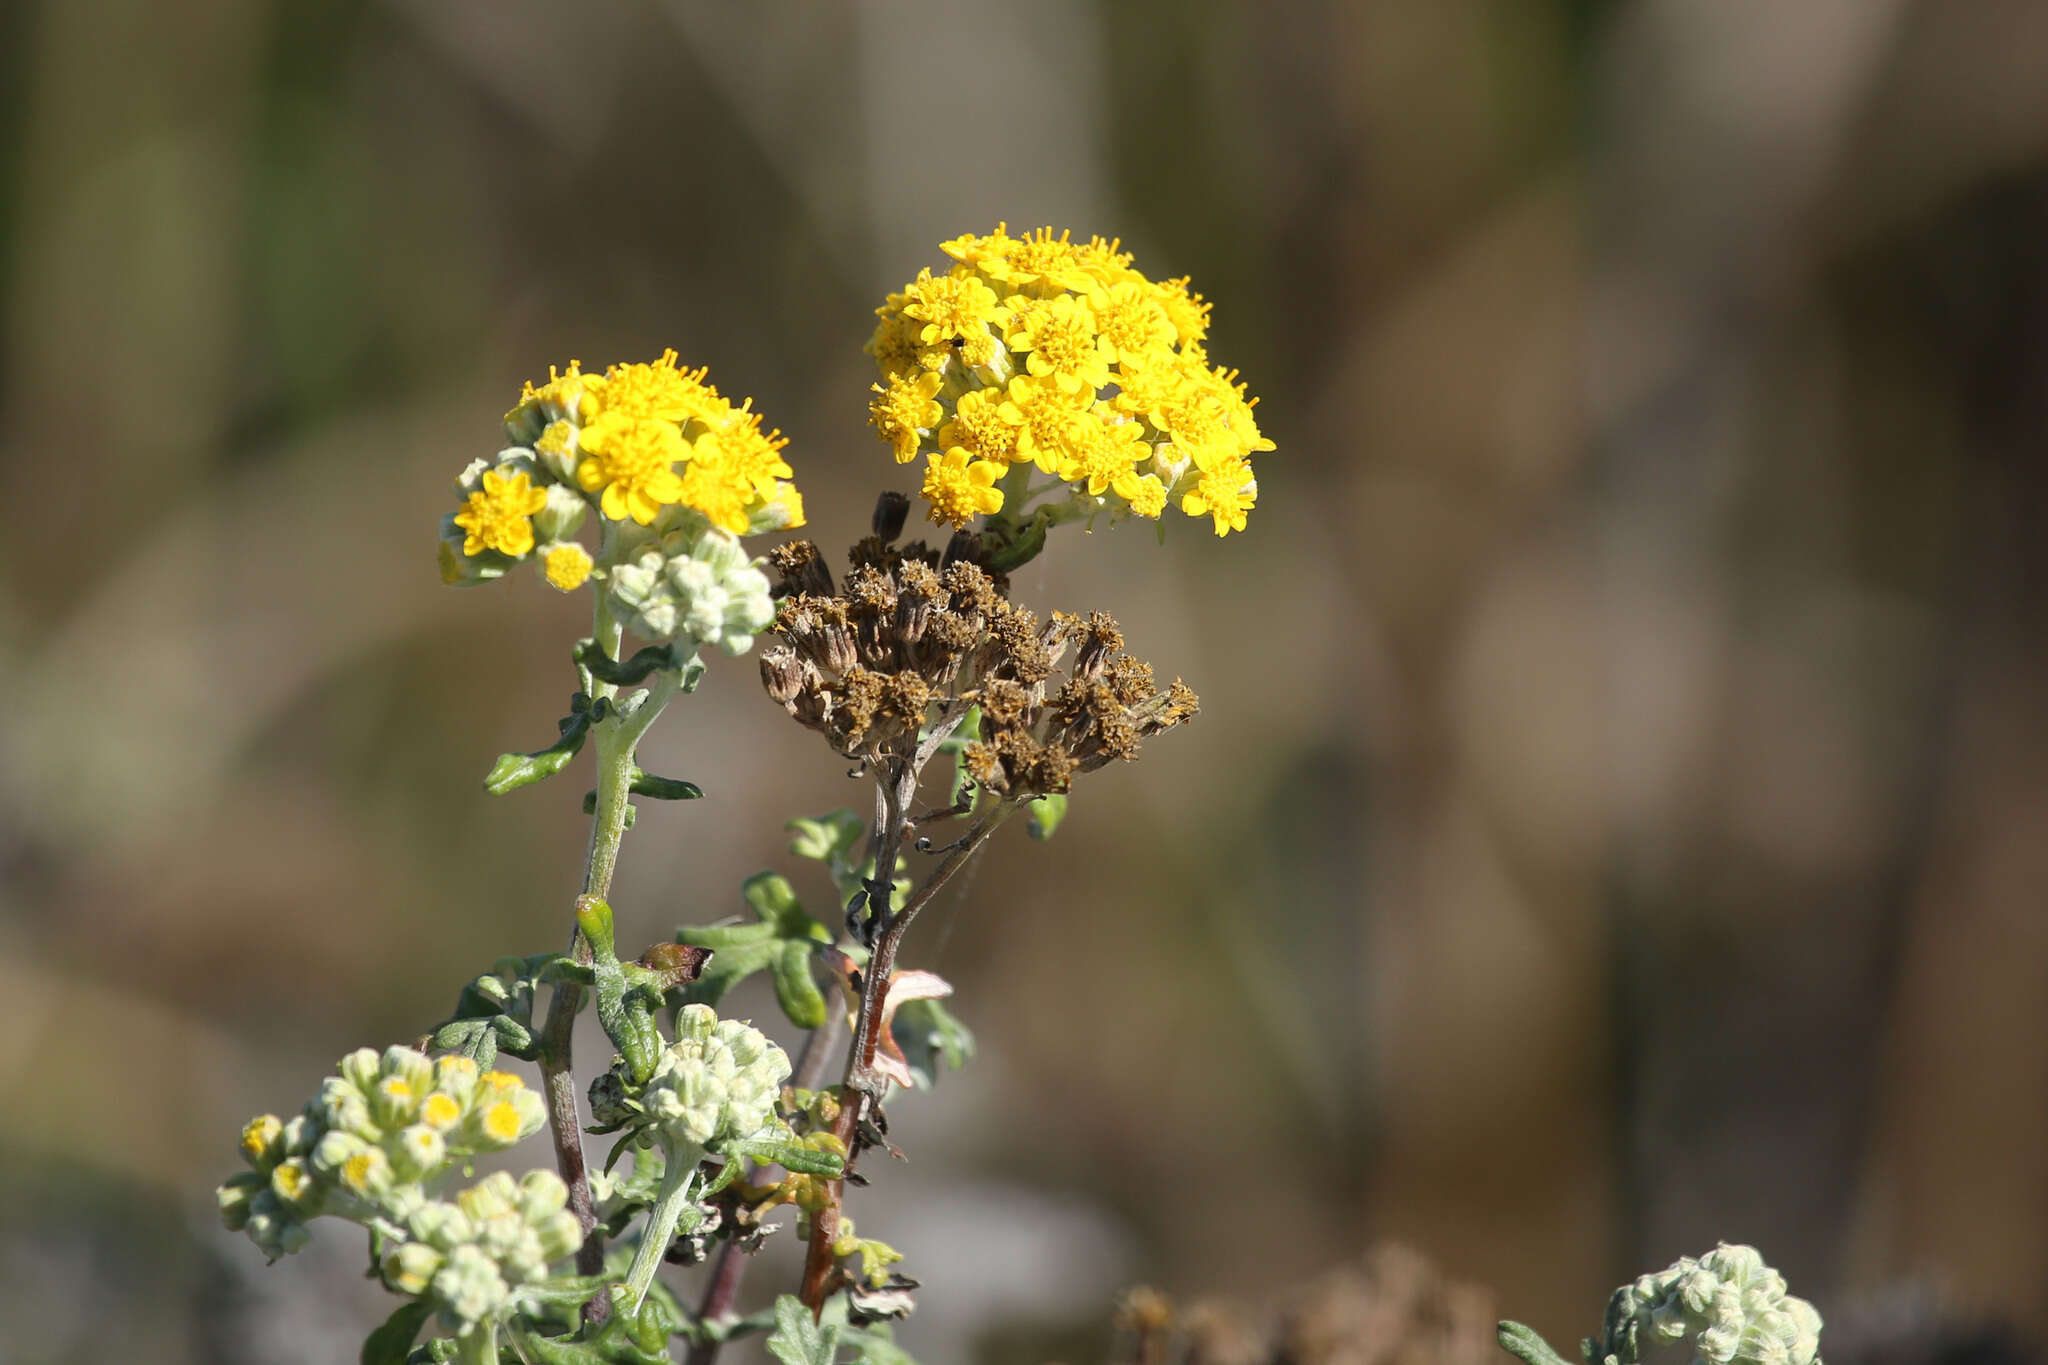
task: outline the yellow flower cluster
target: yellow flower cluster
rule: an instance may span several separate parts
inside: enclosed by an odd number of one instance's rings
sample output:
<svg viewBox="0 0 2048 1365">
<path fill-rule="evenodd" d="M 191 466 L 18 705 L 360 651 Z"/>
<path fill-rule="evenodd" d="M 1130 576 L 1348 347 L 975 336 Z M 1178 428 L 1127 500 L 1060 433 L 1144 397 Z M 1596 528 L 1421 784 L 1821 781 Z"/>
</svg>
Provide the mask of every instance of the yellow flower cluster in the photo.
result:
<svg viewBox="0 0 2048 1365">
<path fill-rule="evenodd" d="M 511 564 L 536 553 L 546 580 L 563 592 L 576 589 L 611 560 L 609 552 L 708 525 L 736 536 L 803 525 L 802 501 L 781 452 L 787 442 L 751 410 L 751 399 L 735 406 L 706 381 L 704 369 L 682 370 L 672 349 L 651 363 L 615 364 L 601 374 L 584 372 L 575 361 L 540 385 L 528 384 L 504 423 L 511 445 L 492 460 L 478 461 L 458 481 L 464 504 L 444 521 L 441 558 L 444 581 L 463 582 L 500 576 Z M 604 520 L 597 555 L 573 538 L 591 508 Z"/>
<path fill-rule="evenodd" d="M 1181 279 L 1155 283 L 1136 270 L 1116 241 L 1075 242 L 1048 229 L 1014 238 L 1000 224 L 992 235 L 959 237 L 941 246 L 954 263 L 939 276 L 927 269 L 887 300 L 869 347 L 884 376 L 870 405 L 871 424 L 903 464 L 926 455 L 925 493 L 933 522 L 960 526 L 992 512 L 1022 522 L 1025 502 L 1049 489 L 1029 487 L 1029 465 L 1065 491 L 1070 512 L 1159 517 L 1170 503 L 1190 517 L 1210 517 L 1218 536 L 1243 528 L 1257 493 L 1250 457 L 1275 447 L 1259 433 L 1250 399 L 1233 371 L 1211 366 L 1204 347 L 1210 306 Z"/>
</svg>

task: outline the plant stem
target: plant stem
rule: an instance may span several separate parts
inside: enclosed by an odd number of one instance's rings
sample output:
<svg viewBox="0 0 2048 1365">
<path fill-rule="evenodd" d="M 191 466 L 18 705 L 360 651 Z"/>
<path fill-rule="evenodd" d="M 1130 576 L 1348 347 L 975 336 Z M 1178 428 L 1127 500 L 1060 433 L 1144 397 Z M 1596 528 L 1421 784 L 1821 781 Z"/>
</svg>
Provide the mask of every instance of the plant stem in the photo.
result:
<svg viewBox="0 0 2048 1365">
<path fill-rule="evenodd" d="M 662 1185 L 656 1201 L 649 1211 L 640 1242 L 626 1280 L 627 1294 L 624 1304 L 626 1313 L 636 1314 L 663 1258 L 683 1210 L 689 1203 L 696 1180 L 702 1153 L 693 1146 L 665 1146 L 665 1165 Z"/>
<path fill-rule="evenodd" d="M 741 1251 L 729 1240 L 720 1247 L 705 1294 L 696 1315 L 699 1325 L 707 1327 L 732 1315 L 752 1255 Z M 833 1046 L 843 1025 L 842 1013 L 836 1008 L 828 1011 L 825 1023 L 809 1032 L 789 1083 L 797 1090 L 815 1090 L 821 1080 Z M 692 1346 L 685 1365 L 714 1365 L 723 1344 L 720 1340 L 701 1339 Z"/>
<path fill-rule="evenodd" d="M 455 1337 L 456 1346 L 455 1359 L 456 1365 L 497 1365 L 499 1357 L 497 1342 L 497 1329 L 495 1323 L 483 1323 Z"/>
<path fill-rule="evenodd" d="M 872 1068 L 880 1039 L 889 981 L 900 944 L 912 921 L 1003 822 L 1018 810 L 1022 803 L 1005 800 L 980 821 L 901 908 L 887 918 L 863 973 L 861 1004 L 842 1086 L 840 1114 L 833 1130 L 845 1145 L 851 1169 L 859 1124 L 877 1090 Z M 845 1182 L 831 1181 L 823 1207 L 813 1218 L 801 1290 L 802 1301 L 816 1314 L 822 1311 L 826 1285 L 832 1266 L 831 1245 L 837 1238 Z M 883 847 L 891 856 L 888 865 L 893 870 L 893 852 L 900 840 L 900 812 L 908 802 L 907 793 L 889 801 L 889 808 L 897 817 Z"/>
<path fill-rule="evenodd" d="M 542 1031 L 539 1060 L 558 1170 L 569 1191 L 569 1208 L 584 1229 L 585 1237 L 577 1256 L 578 1274 L 592 1276 L 603 1273 L 603 1238 L 598 1228 L 581 1140 L 579 1100 L 573 1066 L 574 1021 L 583 1006 L 584 991 L 580 983 L 564 982 L 555 985 Z M 609 716 L 593 725 L 597 790 L 583 884 L 584 894 L 608 898 L 626 823 L 637 742 L 680 686 L 680 673 L 663 672 L 629 715 Z M 624 632 L 600 593 L 596 601 L 593 635 L 606 654 L 616 659 Z M 573 930 L 568 954 L 578 963 L 589 963 L 592 951 L 579 930 Z M 593 677 L 589 686 L 593 706 L 601 699 L 616 704 L 618 688 Z M 589 1311 L 599 1320 L 609 1312 L 609 1300 L 601 1295 L 590 1302 Z"/>
</svg>

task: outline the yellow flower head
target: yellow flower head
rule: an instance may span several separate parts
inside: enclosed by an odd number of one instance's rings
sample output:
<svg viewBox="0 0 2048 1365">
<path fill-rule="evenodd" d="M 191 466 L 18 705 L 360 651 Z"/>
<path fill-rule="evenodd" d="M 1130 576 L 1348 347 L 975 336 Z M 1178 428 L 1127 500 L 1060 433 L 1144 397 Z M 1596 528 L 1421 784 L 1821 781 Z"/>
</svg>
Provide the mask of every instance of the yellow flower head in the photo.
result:
<svg viewBox="0 0 2048 1365">
<path fill-rule="evenodd" d="M 590 576 L 594 563 L 593 558 L 583 546 L 574 542 L 564 542 L 552 546 L 546 551 L 543 560 L 544 573 L 550 585 L 565 593 L 580 587 Z"/>
<path fill-rule="evenodd" d="M 992 527 L 1000 544 L 1040 510 L 1056 521 L 1107 513 L 1158 518 L 1170 505 L 1239 530 L 1255 494 L 1248 458 L 1272 447 L 1253 418 L 1255 403 L 1233 371 L 1214 368 L 1205 351 L 1211 306 L 1182 278 L 1156 282 L 1140 272 L 1119 241 L 1042 229 L 1016 237 L 1000 223 L 992 234 L 966 234 L 941 244 L 952 264 L 940 275 L 927 268 L 877 311 L 880 322 L 870 346 L 884 374 L 870 407 L 871 423 L 900 464 L 927 455 L 926 491 L 934 520 L 961 525 L 972 507 L 998 494 L 978 471 L 1029 463 L 1055 480 L 1051 486 L 1026 482 Z"/>
<path fill-rule="evenodd" d="M 527 384 L 504 426 L 512 445 L 494 460 L 477 460 L 458 482 L 465 505 L 443 519 L 439 559 L 444 582 L 473 584 L 503 575 L 506 559 L 533 558 L 549 584 L 566 593 L 593 581 L 601 592 L 648 598 L 647 569 L 637 562 L 652 545 L 666 555 L 711 526 L 743 536 L 802 524 L 802 507 L 779 433 L 766 429 L 749 402 L 736 406 L 711 385 L 703 368 L 685 368 L 671 348 L 649 362 L 620 362 L 595 375 L 573 362 L 565 369 L 551 369 L 546 384 Z M 575 541 L 581 526 L 593 511 L 608 522 L 651 528 L 651 534 L 605 528 L 594 551 Z M 640 579 L 612 572 L 637 566 Z M 635 617 L 660 632 L 654 616 Z M 901 295 L 891 305 L 900 317 Z"/>
<path fill-rule="evenodd" d="M 999 511 L 1003 503 L 1003 492 L 993 486 L 1003 469 L 994 462 L 973 460 L 967 449 L 955 447 L 943 454 L 930 456 L 922 490 L 923 494 L 932 504 L 928 514 L 931 522 L 963 527 L 975 517 Z"/>
<path fill-rule="evenodd" d="M 546 505 L 546 491 L 532 486 L 528 475 L 523 470 L 508 474 L 489 469 L 481 475 L 481 488 L 469 495 L 465 508 L 454 516 L 454 524 L 466 532 L 462 553 L 473 557 L 489 549 L 516 558 L 531 552 L 535 544 L 531 516 Z"/>
</svg>

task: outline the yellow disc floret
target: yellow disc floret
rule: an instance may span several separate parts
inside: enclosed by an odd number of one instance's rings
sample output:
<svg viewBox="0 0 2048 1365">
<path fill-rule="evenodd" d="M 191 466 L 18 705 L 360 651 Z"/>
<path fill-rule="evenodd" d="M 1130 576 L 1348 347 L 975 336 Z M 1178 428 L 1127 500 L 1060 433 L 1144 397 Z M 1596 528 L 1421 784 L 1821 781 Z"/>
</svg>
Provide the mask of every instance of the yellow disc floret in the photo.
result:
<svg viewBox="0 0 2048 1365">
<path fill-rule="evenodd" d="M 466 532 L 462 552 L 471 557 L 490 550 L 517 558 L 530 552 L 535 545 L 531 516 L 546 504 L 546 491 L 532 486 L 529 476 L 522 470 L 508 474 L 489 469 L 481 475 L 481 488 L 469 495 L 465 508 L 454 516 L 454 524 Z"/>
</svg>

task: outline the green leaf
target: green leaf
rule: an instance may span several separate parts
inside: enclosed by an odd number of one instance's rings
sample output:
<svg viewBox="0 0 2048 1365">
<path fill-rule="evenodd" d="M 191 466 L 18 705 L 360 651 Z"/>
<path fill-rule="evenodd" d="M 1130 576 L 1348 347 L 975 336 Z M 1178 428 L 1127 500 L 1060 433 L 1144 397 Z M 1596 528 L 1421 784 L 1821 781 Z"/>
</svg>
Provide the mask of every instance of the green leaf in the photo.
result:
<svg viewBox="0 0 2048 1365">
<path fill-rule="evenodd" d="M 1039 797 L 1029 803 L 1027 808 L 1029 817 L 1028 832 L 1032 838 L 1040 840 L 1050 839 L 1067 814 L 1068 798 L 1066 794 L 1055 793 Z"/>
<path fill-rule="evenodd" d="M 629 788 L 632 793 L 662 800 L 689 800 L 703 798 L 704 792 L 695 784 L 684 780 L 665 778 L 650 774 L 635 767 Z"/>
<path fill-rule="evenodd" d="M 813 1147 L 764 1140 L 734 1141 L 727 1145 L 727 1155 L 733 1158 L 749 1158 L 759 1163 L 780 1165 L 790 1173 L 838 1177 L 844 1171 L 844 1159 L 836 1154 Z"/>
<path fill-rule="evenodd" d="M 577 921 L 592 950 L 593 995 L 599 1021 L 626 1062 L 634 1082 L 645 1082 L 652 1074 L 661 1050 L 661 1039 L 648 1001 L 640 991 L 631 990 L 616 952 L 611 908 L 601 899 L 589 895 L 577 897 Z"/>
<path fill-rule="evenodd" d="M 734 985 L 770 965 L 782 949 L 770 932 L 765 940 L 734 947 L 714 950 L 714 954 L 698 978 L 683 990 L 680 997 L 683 1003 L 700 1003 L 716 1007 Z M 685 929 L 677 936 L 687 943 L 697 942 L 694 935 Z"/>
<path fill-rule="evenodd" d="M 864 833 L 864 822 L 849 810 L 838 810 L 824 816 L 791 820 L 786 827 L 792 835 L 789 851 L 800 857 L 829 862 L 848 859 Z"/>
<path fill-rule="evenodd" d="M 773 963 L 775 992 L 778 1004 L 794 1026 L 806 1030 L 818 1028 L 827 1021 L 827 1005 L 811 971 L 812 950 L 807 942 L 793 941 L 785 944 Z"/>
<path fill-rule="evenodd" d="M 1508 1320 L 1498 1322 L 1497 1337 L 1502 1348 L 1530 1365 L 1569 1365 L 1542 1336 L 1526 1325 Z"/>
<path fill-rule="evenodd" d="M 592 638 L 580 641 L 573 652 L 575 662 L 587 669 L 596 680 L 617 686 L 630 686 L 640 683 L 656 670 L 681 668 L 683 664 L 674 643 L 647 646 L 623 662 L 612 659 Z"/>
<path fill-rule="evenodd" d="M 414 1339 L 435 1311 L 434 1302 L 426 1297 L 408 1301 L 395 1310 L 364 1342 L 359 1357 L 360 1365 L 402 1365 L 410 1354 Z"/>
<path fill-rule="evenodd" d="M 556 743 L 543 750 L 525 754 L 507 753 L 499 756 L 485 780 L 485 789 L 489 794 L 500 795 L 545 779 L 562 770 L 580 751 L 592 722 L 590 711 L 578 711 L 559 722 L 561 734 Z"/>
<path fill-rule="evenodd" d="M 832 942 L 830 932 L 806 913 L 788 881 L 777 873 L 761 872 L 743 882 L 742 895 L 758 919 L 752 924 L 680 928 L 675 937 L 683 944 L 709 949 L 713 955 L 696 981 L 682 992 L 682 1002 L 716 1005 L 733 986 L 761 970 L 774 969 L 777 1001 L 792 1021 L 807 1029 L 824 1022 L 826 1004 L 809 972 L 808 960 L 813 945 Z"/>
<path fill-rule="evenodd" d="M 913 1358 L 894 1342 L 892 1334 L 886 1326 L 879 1324 L 864 1328 L 845 1328 L 846 1342 L 856 1350 L 855 1360 L 861 1365 L 917 1365 Z"/>
<path fill-rule="evenodd" d="M 766 1339 L 767 1350 L 785 1365 L 832 1365 L 837 1351 L 841 1329 L 837 1325 L 821 1326 L 813 1320 L 811 1313 L 795 1295 L 781 1295 L 775 1303 L 776 1330 Z"/>
</svg>

